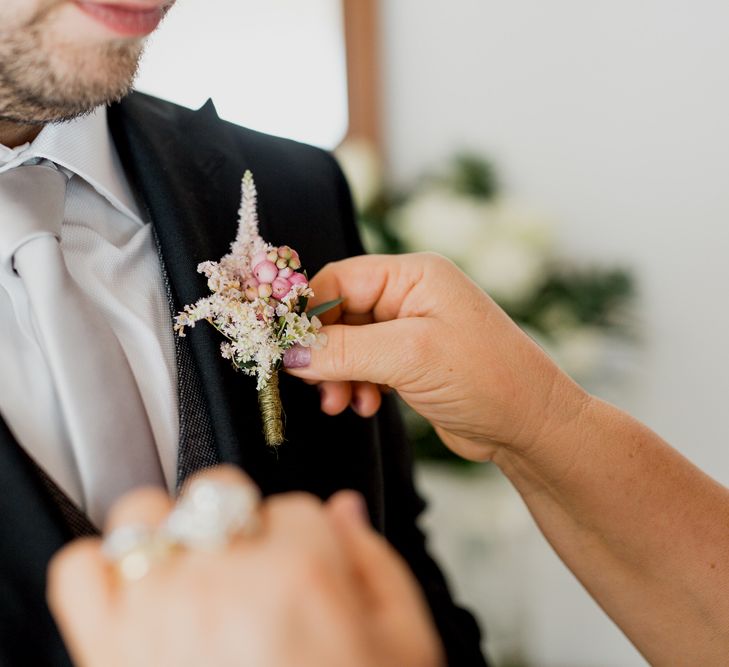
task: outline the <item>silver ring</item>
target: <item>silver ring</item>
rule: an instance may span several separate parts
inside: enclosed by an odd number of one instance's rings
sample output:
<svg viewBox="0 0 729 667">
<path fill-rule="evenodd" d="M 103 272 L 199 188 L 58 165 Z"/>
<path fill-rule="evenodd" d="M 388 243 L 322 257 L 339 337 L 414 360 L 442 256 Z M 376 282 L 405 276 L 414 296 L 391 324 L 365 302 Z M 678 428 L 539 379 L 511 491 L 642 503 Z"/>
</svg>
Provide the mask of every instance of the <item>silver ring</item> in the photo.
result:
<svg viewBox="0 0 729 667">
<path fill-rule="evenodd" d="M 202 479 L 192 483 L 160 528 L 160 532 L 168 542 L 192 549 L 212 550 L 226 547 L 236 535 L 252 535 L 259 527 L 258 509 L 260 502 L 260 494 L 257 488 L 250 484 L 236 484 Z"/>
</svg>

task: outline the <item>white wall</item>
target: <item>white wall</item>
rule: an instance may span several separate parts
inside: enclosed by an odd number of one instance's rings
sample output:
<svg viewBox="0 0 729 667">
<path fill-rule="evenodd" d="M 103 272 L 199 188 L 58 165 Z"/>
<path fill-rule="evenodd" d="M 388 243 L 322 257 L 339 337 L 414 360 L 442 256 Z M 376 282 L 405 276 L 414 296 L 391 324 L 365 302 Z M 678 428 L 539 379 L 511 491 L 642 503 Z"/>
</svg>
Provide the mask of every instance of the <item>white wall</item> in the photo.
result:
<svg viewBox="0 0 729 667">
<path fill-rule="evenodd" d="M 729 150 L 729 4 L 724 0 L 447 0 L 383 0 L 387 151 L 392 176 L 402 183 L 464 146 L 496 157 L 509 190 L 560 218 L 563 246 L 581 258 L 630 264 L 641 286 L 640 316 L 644 342 L 628 387 L 607 397 L 648 423 L 706 471 L 729 484 Z M 546 603 L 562 633 L 534 631 L 545 665 L 624 666 L 641 662 L 628 654 L 613 630 L 592 607 L 594 625 L 583 622 L 588 608 L 576 588 L 555 588 L 565 592 Z M 550 566 L 563 587 L 572 586 L 566 574 Z M 578 621 L 580 642 L 567 626 Z"/>
<path fill-rule="evenodd" d="M 136 84 L 138 89 L 192 108 L 199 107 L 211 97 L 221 118 L 255 129 L 330 148 L 337 145 L 346 134 L 348 119 L 345 48 L 342 27 L 342 8 L 340 0 L 265 0 L 180 0 L 149 41 Z"/>
</svg>

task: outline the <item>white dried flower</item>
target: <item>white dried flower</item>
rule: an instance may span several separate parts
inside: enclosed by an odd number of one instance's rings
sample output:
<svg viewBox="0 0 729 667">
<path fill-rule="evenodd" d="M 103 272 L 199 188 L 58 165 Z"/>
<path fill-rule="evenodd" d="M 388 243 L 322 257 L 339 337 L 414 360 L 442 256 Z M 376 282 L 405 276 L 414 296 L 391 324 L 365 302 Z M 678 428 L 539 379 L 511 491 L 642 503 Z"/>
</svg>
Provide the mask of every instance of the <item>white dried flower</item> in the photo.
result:
<svg viewBox="0 0 729 667">
<path fill-rule="evenodd" d="M 272 375 L 279 367 L 286 349 L 295 345 L 307 347 L 321 344 L 320 321 L 298 312 L 301 301 L 314 295 L 308 284 L 294 284 L 286 295 L 279 301 L 270 297 L 247 300 L 242 285 L 253 278 L 252 258 L 262 252 L 275 251 L 274 246 L 266 243 L 260 236 L 258 228 L 257 199 L 256 187 L 250 172 L 246 172 L 242 181 L 242 192 L 238 233 L 229 253 L 218 262 L 208 261 L 198 265 L 198 271 L 207 277 L 212 294 L 185 308 L 175 319 L 175 329 L 180 336 L 185 336 L 185 328 L 193 328 L 197 322 L 206 321 L 213 325 L 227 340 L 221 344 L 221 356 L 232 361 L 236 368 L 249 375 L 256 376 L 259 391 L 266 386 Z"/>
</svg>

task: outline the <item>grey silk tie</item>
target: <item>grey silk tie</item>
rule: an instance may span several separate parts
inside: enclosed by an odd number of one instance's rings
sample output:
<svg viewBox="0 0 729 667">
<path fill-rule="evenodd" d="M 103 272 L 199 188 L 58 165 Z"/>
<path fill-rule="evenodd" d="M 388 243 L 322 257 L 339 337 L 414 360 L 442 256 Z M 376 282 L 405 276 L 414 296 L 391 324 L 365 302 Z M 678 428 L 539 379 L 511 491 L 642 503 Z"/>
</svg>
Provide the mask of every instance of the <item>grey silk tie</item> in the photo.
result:
<svg viewBox="0 0 729 667">
<path fill-rule="evenodd" d="M 125 354 L 111 327 L 90 303 L 67 269 L 59 242 L 64 212 L 66 176 L 51 166 L 23 166 L 0 174 L 0 270 L 14 271 L 22 282 L 31 308 L 37 340 L 45 356 L 55 388 L 80 477 L 86 507 L 95 523 L 100 526 L 109 507 L 122 493 L 141 485 L 165 486 L 162 471 L 150 426 L 138 388 Z"/>
</svg>

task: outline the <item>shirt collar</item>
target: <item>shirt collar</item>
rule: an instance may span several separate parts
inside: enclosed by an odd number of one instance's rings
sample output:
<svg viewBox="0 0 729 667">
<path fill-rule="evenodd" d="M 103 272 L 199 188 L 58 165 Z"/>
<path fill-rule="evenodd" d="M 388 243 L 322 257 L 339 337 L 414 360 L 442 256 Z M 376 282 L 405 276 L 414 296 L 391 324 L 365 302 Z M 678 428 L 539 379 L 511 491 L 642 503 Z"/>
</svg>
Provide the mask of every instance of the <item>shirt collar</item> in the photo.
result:
<svg viewBox="0 0 729 667">
<path fill-rule="evenodd" d="M 105 106 L 100 106 L 90 114 L 62 123 L 46 125 L 32 143 L 10 149 L 0 144 L 0 172 L 34 158 L 45 158 L 67 169 L 85 180 L 118 210 L 138 223 L 142 224 L 135 201 L 128 184 L 109 132 Z"/>
</svg>

